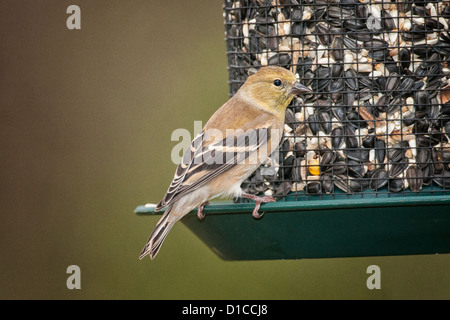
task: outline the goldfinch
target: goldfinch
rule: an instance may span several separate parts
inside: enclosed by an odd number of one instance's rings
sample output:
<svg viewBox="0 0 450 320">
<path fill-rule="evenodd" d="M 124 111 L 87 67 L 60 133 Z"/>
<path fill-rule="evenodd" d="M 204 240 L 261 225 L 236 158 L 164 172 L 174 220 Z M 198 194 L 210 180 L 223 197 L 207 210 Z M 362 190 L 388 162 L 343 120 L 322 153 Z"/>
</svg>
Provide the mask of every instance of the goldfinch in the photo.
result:
<svg viewBox="0 0 450 320">
<path fill-rule="evenodd" d="M 201 132 L 191 143 L 191 148 L 186 151 L 175 173 L 174 178 L 166 194 L 156 207 L 156 211 L 167 208 L 150 236 L 139 257 L 141 259 L 148 255 L 153 260 L 159 251 L 164 240 L 174 224 L 193 209 L 198 207 L 198 218 L 203 219 L 203 207 L 208 204 L 210 199 L 218 197 L 245 197 L 255 201 L 255 207 L 252 214 L 254 218 L 259 218 L 263 215 L 258 213 L 261 203 L 276 202 L 272 197 L 261 197 L 244 193 L 240 187 L 243 181 L 251 175 L 260 165 L 266 161 L 272 152 L 276 150 L 282 137 L 285 118 L 285 111 L 295 95 L 311 91 L 298 82 L 294 74 L 286 69 L 274 66 L 262 67 L 258 72 L 249 77 L 236 94 L 217 110 L 208 121 Z"/>
</svg>

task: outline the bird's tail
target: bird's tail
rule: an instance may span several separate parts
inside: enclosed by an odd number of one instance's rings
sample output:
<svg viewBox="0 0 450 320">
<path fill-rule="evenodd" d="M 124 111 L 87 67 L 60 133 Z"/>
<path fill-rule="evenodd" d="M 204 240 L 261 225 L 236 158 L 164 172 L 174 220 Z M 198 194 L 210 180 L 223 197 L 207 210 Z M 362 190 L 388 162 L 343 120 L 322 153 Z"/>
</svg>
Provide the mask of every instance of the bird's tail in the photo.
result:
<svg viewBox="0 0 450 320">
<path fill-rule="evenodd" d="M 179 219 L 173 219 L 170 214 L 172 210 L 171 206 L 166 209 L 166 210 L 154 229 L 142 251 L 139 256 L 139 259 L 143 259 L 148 253 L 151 259 L 154 259 L 161 247 L 161 246 L 167 235 L 173 226 Z"/>
</svg>

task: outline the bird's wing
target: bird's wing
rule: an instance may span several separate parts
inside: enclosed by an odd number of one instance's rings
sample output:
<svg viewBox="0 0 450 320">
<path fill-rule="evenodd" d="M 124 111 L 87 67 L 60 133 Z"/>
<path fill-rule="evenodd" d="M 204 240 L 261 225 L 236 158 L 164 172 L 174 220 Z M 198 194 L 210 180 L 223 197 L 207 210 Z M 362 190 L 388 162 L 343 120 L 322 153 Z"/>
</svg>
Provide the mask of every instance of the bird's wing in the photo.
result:
<svg viewBox="0 0 450 320">
<path fill-rule="evenodd" d="M 190 147 L 185 153 L 181 162 L 178 166 L 173 180 L 165 196 L 155 208 L 159 210 L 187 194 L 199 188 L 209 182 L 216 177 L 248 159 L 254 152 L 260 149 L 263 145 L 267 144 L 271 137 L 271 129 L 269 126 L 245 131 L 235 131 L 234 134 L 230 134 L 223 138 L 209 143 L 204 139 L 207 134 L 204 130 L 193 141 Z"/>
</svg>

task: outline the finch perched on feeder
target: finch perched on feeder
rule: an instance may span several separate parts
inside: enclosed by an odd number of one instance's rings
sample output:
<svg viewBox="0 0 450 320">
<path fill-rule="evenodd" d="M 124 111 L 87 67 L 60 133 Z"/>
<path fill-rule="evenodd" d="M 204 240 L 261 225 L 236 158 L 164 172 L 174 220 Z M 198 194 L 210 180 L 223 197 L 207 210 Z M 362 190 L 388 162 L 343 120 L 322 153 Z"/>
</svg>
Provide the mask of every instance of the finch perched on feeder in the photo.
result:
<svg viewBox="0 0 450 320">
<path fill-rule="evenodd" d="M 281 67 L 269 66 L 262 68 L 257 72 L 249 77 L 236 94 L 214 113 L 201 132 L 193 141 L 190 148 L 185 153 L 177 169 L 173 180 L 165 196 L 156 207 L 156 211 L 167 207 L 138 258 L 142 259 L 148 254 L 152 260 L 157 254 L 165 238 L 175 223 L 192 210 L 198 206 L 198 219 L 203 219 L 203 207 L 211 199 L 218 197 L 244 197 L 255 201 L 255 207 L 252 214 L 254 218 L 259 218 L 263 215 L 258 213 L 261 203 L 276 202 L 272 197 L 261 197 L 244 193 L 240 187 L 243 181 L 247 178 L 263 163 L 278 146 L 282 136 L 285 118 L 285 111 L 294 96 L 311 90 L 299 83 L 293 73 Z"/>
</svg>

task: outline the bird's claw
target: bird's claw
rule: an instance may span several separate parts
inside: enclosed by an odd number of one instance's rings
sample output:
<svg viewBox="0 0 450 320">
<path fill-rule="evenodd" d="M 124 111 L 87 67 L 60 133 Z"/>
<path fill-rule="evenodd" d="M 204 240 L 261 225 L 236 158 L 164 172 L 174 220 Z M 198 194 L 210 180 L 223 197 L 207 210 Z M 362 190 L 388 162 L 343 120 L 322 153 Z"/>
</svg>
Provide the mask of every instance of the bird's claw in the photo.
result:
<svg viewBox="0 0 450 320">
<path fill-rule="evenodd" d="M 204 215 L 203 210 L 205 205 L 209 205 L 210 203 L 211 202 L 207 201 L 203 203 L 199 206 L 197 216 L 200 221 L 204 220 L 205 216 L 205 213 Z"/>
<path fill-rule="evenodd" d="M 262 218 L 265 212 L 260 213 L 258 212 L 259 208 L 259 206 L 255 206 L 255 207 L 252 213 L 252 217 L 257 220 Z"/>
<path fill-rule="evenodd" d="M 255 201 L 255 207 L 252 213 L 253 218 L 258 219 L 263 218 L 261 217 L 265 214 L 263 213 L 265 212 L 261 213 L 258 212 L 262 203 L 276 202 L 276 201 L 273 197 L 269 196 L 260 197 L 253 195 L 244 193 L 244 194 L 241 195 L 244 197 L 252 200 Z"/>
<path fill-rule="evenodd" d="M 205 216 L 206 215 L 200 212 L 197 213 L 198 220 L 202 221 L 203 219 L 204 221 Z"/>
</svg>

